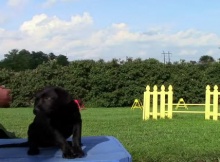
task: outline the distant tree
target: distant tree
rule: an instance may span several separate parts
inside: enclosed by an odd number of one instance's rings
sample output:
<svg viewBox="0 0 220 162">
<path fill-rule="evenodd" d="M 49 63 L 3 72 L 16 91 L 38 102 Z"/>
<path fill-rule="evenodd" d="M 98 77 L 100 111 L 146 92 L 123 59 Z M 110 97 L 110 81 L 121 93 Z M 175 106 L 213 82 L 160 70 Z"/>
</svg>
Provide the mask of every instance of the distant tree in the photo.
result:
<svg viewBox="0 0 220 162">
<path fill-rule="evenodd" d="M 182 64 L 186 63 L 186 60 L 184 59 L 180 59 L 179 63 L 180 61 L 180 64 Z"/>
<path fill-rule="evenodd" d="M 3 55 L 6 57 L 1 61 L 1 67 L 5 67 L 4 68 L 16 71 L 21 71 L 27 69 L 31 68 L 30 67 L 31 57 L 30 52 L 24 49 L 20 51 L 16 49 L 14 49 L 10 51 L 9 50 L 8 54 Z"/>
<path fill-rule="evenodd" d="M 57 64 L 62 65 L 60 66 L 65 66 L 69 65 L 68 59 L 66 56 L 62 55 L 57 56 L 52 53 L 46 54 L 41 51 L 36 52 L 34 51 L 30 52 L 24 49 L 20 50 L 20 51 L 17 49 L 13 49 L 3 56 L 5 56 L 5 58 L 4 59 L 0 61 L 0 68 L 4 68 L 15 71 L 23 71 L 29 69 L 35 69 L 40 65 L 44 63 L 46 63 L 51 60 L 56 60 Z"/>
<path fill-rule="evenodd" d="M 58 64 L 64 66 L 65 66 L 69 65 L 68 58 L 66 56 L 62 55 L 58 55 L 56 58 Z"/>
<path fill-rule="evenodd" d="M 152 58 L 148 58 L 150 59 L 144 60 L 151 64 L 159 64 L 160 62 L 156 59 Z M 140 61 L 141 61 L 141 60 L 140 59 Z"/>
<path fill-rule="evenodd" d="M 49 58 L 48 60 L 48 55 L 42 52 L 41 51 L 37 52 L 32 51 L 31 56 L 31 62 L 30 69 L 35 69 L 36 68 L 41 64 L 45 62 L 48 62 Z"/>
<path fill-rule="evenodd" d="M 19 50 L 17 49 L 11 49 L 13 50 L 9 51 L 9 53 L 4 55 L 5 58 L 9 60 L 11 60 L 15 58 L 18 54 Z"/>
<path fill-rule="evenodd" d="M 199 63 L 204 64 L 211 63 L 215 62 L 215 60 L 212 56 L 206 55 L 204 55 L 200 57 L 199 62 Z"/>
<path fill-rule="evenodd" d="M 53 53 L 49 53 L 48 55 L 48 59 L 51 60 L 53 60 L 57 58 L 57 56 Z"/>
<path fill-rule="evenodd" d="M 13 62 L 11 61 L 15 59 L 14 58 L 18 55 L 19 50 L 15 49 L 12 50 L 8 52 L 9 53 L 4 55 L 5 58 L 4 59 L 0 61 L 0 66 L 1 68 L 12 69 L 11 67 L 13 67 Z"/>
<path fill-rule="evenodd" d="M 190 60 L 192 61 L 188 62 L 194 65 L 198 62 L 194 61 Z"/>
</svg>

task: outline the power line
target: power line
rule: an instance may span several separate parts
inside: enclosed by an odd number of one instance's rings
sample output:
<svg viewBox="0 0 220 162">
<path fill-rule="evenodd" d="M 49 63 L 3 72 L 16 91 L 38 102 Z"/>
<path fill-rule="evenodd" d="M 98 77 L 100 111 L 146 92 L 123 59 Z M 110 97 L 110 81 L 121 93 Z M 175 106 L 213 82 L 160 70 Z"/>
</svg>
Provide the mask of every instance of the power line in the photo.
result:
<svg viewBox="0 0 220 162">
<path fill-rule="evenodd" d="M 172 62 L 171 61 L 171 54 L 173 54 L 168 51 L 167 53 L 163 51 L 162 53 L 164 60 L 164 64 Z M 167 60 L 168 60 L 168 61 L 167 62 Z"/>
<path fill-rule="evenodd" d="M 172 62 L 171 61 L 170 57 L 172 53 L 171 54 L 168 50 L 167 56 L 168 54 L 168 63 Z"/>
<path fill-rule="evenodd" d="M 166 60 L 166 55 L 165 57 L 166 53 L 164 52 L 164 50 L 162 54 L 164 55 L 164 65 Z"/>
</svg>

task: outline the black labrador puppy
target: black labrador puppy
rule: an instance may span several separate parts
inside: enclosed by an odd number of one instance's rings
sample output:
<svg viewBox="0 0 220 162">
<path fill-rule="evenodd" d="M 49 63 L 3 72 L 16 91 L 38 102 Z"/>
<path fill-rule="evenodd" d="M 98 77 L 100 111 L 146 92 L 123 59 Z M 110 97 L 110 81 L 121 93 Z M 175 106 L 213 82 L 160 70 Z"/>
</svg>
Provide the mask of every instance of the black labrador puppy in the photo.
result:
<svg viewBox="0 0 220 162">
<path fill-rule="evenodd" d="M 29 125 L 28 134 L 28 142 L 29 146 L 28 155 L 35 155 L 39 154 L 39 147 L 45 147 L 57 145 L 61 148 L 64 158 L 70 158 L 83 157 L 84 153 L 81 148 L 81 138 L 82 122 L 81 117 L 78 106 L 68 92 L 61 88 L 57 87 L 48 87 L 37 93 L 34 104 L 34 109 L 33 111 L 35 115 L 34 121 Z M 71 136 L 72 134 L 72 146 L 70 146 L 66 139 Z"/>
<path fill-rule="evenodd" d="M 29 147 L 28 151 L 28 155 L 35 155 L 40 154 L 39 147 L 44 147 L 59 146 L 63 153 L 63 158 L 75 158 L 84 156 L 84 153 L 81 148 L 81 140 L 82 122 L 81 117 L 78 106 L 74 101 L 70 94 L 65 90 L 61 88 L 57 87 L 46 87 L 41 91 L 36 94 L 33 113 L 36 115 L 33 121 L 29 126 L 28 131 L 28 142 L 19 144 L 12 144 L 0 145 L 0 148 L 5 147 L 24 147 L 28 145 Z M 72 134 L 72 147 L 66 139 L 71 136 Z"/>
</svg>

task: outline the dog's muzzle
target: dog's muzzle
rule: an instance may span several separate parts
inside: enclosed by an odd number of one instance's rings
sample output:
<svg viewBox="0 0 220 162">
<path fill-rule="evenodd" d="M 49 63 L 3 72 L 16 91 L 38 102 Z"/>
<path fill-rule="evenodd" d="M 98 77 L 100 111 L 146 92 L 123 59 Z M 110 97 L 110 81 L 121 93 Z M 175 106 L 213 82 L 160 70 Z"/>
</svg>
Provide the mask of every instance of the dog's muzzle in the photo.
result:
<svg viewBox="0 0 220 162">
<path fill-rule="evenodd" d="M 33 112 L 35 115 L 41 111 L 39 107 L 34 107 Z"/>
</svg>

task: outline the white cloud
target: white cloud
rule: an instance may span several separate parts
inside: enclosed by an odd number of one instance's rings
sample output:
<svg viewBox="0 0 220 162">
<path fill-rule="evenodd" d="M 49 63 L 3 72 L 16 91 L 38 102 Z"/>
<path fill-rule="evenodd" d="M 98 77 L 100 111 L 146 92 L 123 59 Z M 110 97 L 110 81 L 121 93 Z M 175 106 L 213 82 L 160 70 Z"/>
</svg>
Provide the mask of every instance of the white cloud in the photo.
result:
<svg viewBox="0 0 220 162">
<path fill-rule="evenodd" d="M 47 8 L 54 6 L 56 3 L 61 2 L 61 3 L 72 2 L 79 1 L 77 0 L 45 0 L 45 1 L 42 5 L 42 7 Z"/>
<path fill-rule="evenodd" d="M 217 35 L 213 33 L 206 33 L 199 31 L 198 31 L 194 29 L 188 29 L 190 30 L 182 31 L 181 31 L 177 33 L 172 35 L 169 39 L 173 41 L 172 42 L 181 47 L 188 46 L 200 47 L 202 46 L 213 45 L 213 42 L 215 45 L 218 41 L 219 43 L 219 39 Z"/>
<path fill-rule="evenodd" d="M 20 9 L 20 6 L 26 5 L 28 1 L 29 3 L 29 0 L 8 0 L 7 3 L 9 6 L 14 7 L 19 7 Z"/>
<path fill-rule="evenodd" d="M 179 55 L 183 56 L 186 55 L 186 56 L 189 55 L 196 55 L 198 51 L 199 50 L 194 49 L 190 50 L 192 49 L 182 49 L 181 51 L 180 49 Z"/>
<path fill-rule="evenodd" d="M 149 58 L 155 58 L 161 61 L 163 60 L 161 53 L 165 50 L 172 52 L 173 61 L 177 60 L 190 58 L 197 61 L 200 56 L 207 54 L 211 55 L 214 57 L 218 58 L 220 39 L 215 33 L 207 33 L 193 29 L 189 29 L 184 31 L 172 32 L 166 28 L 161 27 L 151 28 L 141 33 L 131 31 L 128 25 L 124 23 L 113 24 L 108 27 L 100 29 L 96 29 L 92 18 L 89 13 L 84 13 L 81 15 L 72 16 L 69 20 L 63 20 L 55 16 L 51 17 L 45 14 L 36 15 L 32 17 L 32 19 L 23 23 L 18 31 L 8 31 L 0 28 L 0 51 L 5 53 L 14 48 L 23 49 L 23 48 L 32 51 L 42 51 L 46 53 L 53 52 L 56 54 L 66 54 L 71 59 L 96 59 L 101 58 L 105 59 L 120 58 L 126 58 L 126 56 L 135 58 L 140 57 L 144 59 Z"/>
<path fill-rule="evenodd" d="M 6 22 L 7 20 L 7 16 L 1 12 L 0 13 L 0 24 L 2 24 Z"/>
<path fill-rule="evenodd" d="M 47 0 L 41 5 L 44 7 L 50 7 L 54 5 L 57 1 L 58 0 Z"/>
<path fill-rule="evenodd" d="M 21 31 L 26 33 L 30 36 L 38 38 L 45 38 L 49 39 L 52 37 L 64 37 L 66 38 L 72 36 L 77 36 L 79 31 L 84 30 L 93 23 L 93 19 L 92 18 L 88 13 L 84 13 L 82 16 L 78 15 L 74 16 L 72 16 L 70 21 L 66 21 L 62 20 L 55 16 L 51 17 L 49 17 L 45 14 L 37 15 L 33 17 L 30 21 L 27 21 L 22 24 L 20 28 Z"/>
</svg>

